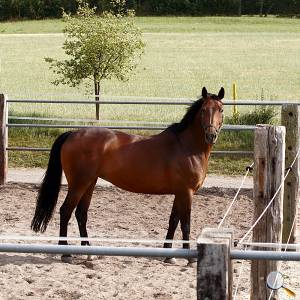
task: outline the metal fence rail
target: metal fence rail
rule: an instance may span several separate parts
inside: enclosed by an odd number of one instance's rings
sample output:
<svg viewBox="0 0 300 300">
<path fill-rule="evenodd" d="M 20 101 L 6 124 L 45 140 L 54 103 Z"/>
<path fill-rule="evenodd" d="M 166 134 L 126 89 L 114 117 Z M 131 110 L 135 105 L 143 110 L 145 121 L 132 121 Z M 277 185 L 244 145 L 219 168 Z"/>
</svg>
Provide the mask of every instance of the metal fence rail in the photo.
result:
<svg viewBox="0 0 300 300">
<path fill-rule="evenodd" d="M 10 124 L 5 125 L 10 128 L 57 128 L 68 129 L 77 128 L 102 128 L 117 129 L 138 130 L 163 130 L 167 128 L 167 126 L 110 126 L 84 125 L 76 125 L 54 124 L 29 124 L 25 123 L 15 124 L 8 123 Z M 237 131 L 241 131 L 246 130 L 246 131 L 255 129 L 255 126 L 249 125 L 225 125 L 221 128 L 224 130 Z"/>
<path fill-rule="evenodd" d="M 30 99 L 7 99 L 7 103 L 53 104 L 85 104 L 127 105 L 170 105 L 174 106 L 183 105 L 190 105 L 197 99 L 181 98 L 152 98 L 130 97 L 126 97 L 131 99 L 130 100 L 107 100 L 101 99 L 100 101 L 88 100 L 46 100 L 40 99 L 36 100 Z M 8 123 L 5 127 L 12 128 L 38 128 L 61 129 L 100 128 L 98 127 L 103 127 L 111 129 L 126 130 L 146 130 L 153 131 L 166 129 L 168 125 L 156 123 L 138 126 L 136 125 L 111 125 L 105 126 L 89 125 L 55 124 L 48 124 Z M 300 100 L 291 102 L 285 101 L 268 101 L 246 100 L 230 101 L 232 100 L 223 100 L 224 105 L 270 105 L 281 106 L 287 103 L 292 103 L 300 105 Z M 212 154 L 216 156 L 230 155 L 245 156 L 252 156 L 254 151 L 213 151 Z M 229 131 L 253 131 L 256 126 L 246 125 L 224 125 L 222 130 Z M 50 148 L 32 147 L 7 147 L 6 150 L 11 151 L 50 151 Z M 70 119 L 50 119 L 52 121 L 70 122 Z M 49 119 L 50 118 L 38 118 L 38 121 L 49 121 Z M 22 120 L 32 120 L 28 117 L 24 118 L 18 118 Z M 71 120 L 75 123 L 75 118 Z M 132 99 L 140 99 L 133 101 Z M 8 119 L 12 119 L 9 116 Z"/>
<path fill-rule="evenodd" d="M 7 102 L 10 103 L 37 103 L 60 104 L 94 104 L 125 105 L 132 105 L 136 104 L 143 105 L 190 105 L 198 99 L 177 98 L 175 102 L 171 97 L 170 99 L 164 99 L 164 101 L 154 101 L 140 100 L 136 101 L 128 100 L 118 100 L 114 101 L 110 100 L 102 100 L 98 101 L 90 100 L 41 100 L 19 99 L 8 99 Z M 263 106 L 268 105 L 277 106 L 281 106 L 285 104 L 295 104 L 300 105 L 300 100 L 289 101 L 279 100 L 270 101 L 250 100 L 239 100 L 235 101 L 231 100 L 224 100 L 223 103 L 225 105 L 249 105 L 254 106 L 252 105 Z"/>
<path fill-rule="evenodd" d="M 63 245 L 39 244 L 27 244 L 5 243 L 0 243 L 0 252 L 25 253 L 70 254 L 95 255 L 110 256 L 124 256 L 147 257 L 165 257 L 188 258 L 198 258 L 198 249 L 161 248 L 145 247 L 114 247 L 92 246 Z M 230 253 L 230 259 L 255 260 L 268 260 L 291 261 L 300 261 L 300 252 L 283 252 L 275 251 L 231 250 Z"/>
<path fill-rule="evenodd" d="M 197 257 L 198 253 L 196 249 L 192 250 L 185 249 L 171 248 L 135 247 L 112 247 L 90 246 L 57 245 L 33 244 L 0 243 L 0 252 L 27 253 L 67 254 L 77 254 L 92 255 L 115 256 L 157 257 L 165 257 L 188 258 L 193 258 Z"/>
<path fill-rule="evenodd" d="M 217 156 L 225 156 L 223 155 L 230 156 L 245 156 L 250 157 L 248 156 L 253 156 L 253 151 L 211 151 L 212 155 Z M 46 152 L 50 152 L 51 148 L 35 147 L 7 147 L 6 150 L 9 151 L 27 151 Z"/>
</svg>

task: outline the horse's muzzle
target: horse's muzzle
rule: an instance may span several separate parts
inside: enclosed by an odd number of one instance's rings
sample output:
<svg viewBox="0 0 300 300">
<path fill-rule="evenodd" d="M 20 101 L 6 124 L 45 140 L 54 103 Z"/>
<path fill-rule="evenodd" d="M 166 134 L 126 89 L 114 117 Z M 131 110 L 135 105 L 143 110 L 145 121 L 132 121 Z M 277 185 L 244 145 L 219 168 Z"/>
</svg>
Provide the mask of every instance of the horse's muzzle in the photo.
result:
<svg viewBox="0 0 300 300">
<path fill-rule="evenodd" d="M 212 145 L 216 143 L 218 136 L 218 131 L 214 126 L 210 126 L 206 128 L 205 135 L 205 142 L 208 144 Z"/>
<path fill-rule="evenodd" d="M 211 144 L 212 145 L 216 143 L 218 135 L 216 134 L 206 134 L 205 136 L 205 140 L 207 144 Z"/>
</svg>

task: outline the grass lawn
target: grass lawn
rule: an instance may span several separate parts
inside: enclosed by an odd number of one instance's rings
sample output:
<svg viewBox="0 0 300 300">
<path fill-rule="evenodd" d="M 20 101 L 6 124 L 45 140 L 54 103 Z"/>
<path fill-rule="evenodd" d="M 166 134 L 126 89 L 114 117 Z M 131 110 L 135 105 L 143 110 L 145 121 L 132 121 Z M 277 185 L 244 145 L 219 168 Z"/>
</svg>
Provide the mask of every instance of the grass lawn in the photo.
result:
<svg viewBox="0 0 300 300">
<path fill-rule="evenodd" d="M 238 18 L 220 17 L 137 17 L 137 23 L 141 27 L 146 45 L 145 53 L 137 70 L 128 82 L 107 81 L 103 82 L 102 91 L 105 96 L 179 97 L 194 98 L 201 93 L 202 86 L 206 86 L 210 92 L 216 92 L 224 85 L 227 100 L 231 98 L 232 83 L 237 82 L 239 99 L 256 99 L 293 100 L 300 99 L 300 19 L 245 17 Z M 1 63 L 0 82 L 1 90 L 11 98 L 48 99 L 93 99 L 88 95 L 92 90 L 84 86 L 75 89 L 64 86 L 53 86 L 50 82 L 54 78 L 43 58 L 48 56 L 58 58 L 63 57 L 62 45 L 64 38 L 62 34 L 63 22 L 59 20 L 46 20 L 42 21 L 29 21 L 6 23 L 0 23 L 0 55 Z M 184 111 L 184 107 L 138 106 L 106 106 L 101 107 L 101 118 L 109 120 L 134 120 L 148 122 L 173 122 L 180 119 Z M 37 115 L 57 117 L 94 118 L 94 107 L 90 105 L 85 106 L 35 105 L 10 105 L 10 115 Z M 11 134 L 10 145 L 18 144 L 18 135 Z M 27 143 L 31 146 L 36 136 Z M 21 166 L 20 159 L 16 158 L 17 164 Z M 16 152 L 10 157 L 19 157 Z M 227 108 L 227 114 L 231 114 L 231 109 Z M 40 33 L 38 34 L 19 34 L 21 33 Z M 41 154 L 32 154 L 37 157 Z"/>
</svg>

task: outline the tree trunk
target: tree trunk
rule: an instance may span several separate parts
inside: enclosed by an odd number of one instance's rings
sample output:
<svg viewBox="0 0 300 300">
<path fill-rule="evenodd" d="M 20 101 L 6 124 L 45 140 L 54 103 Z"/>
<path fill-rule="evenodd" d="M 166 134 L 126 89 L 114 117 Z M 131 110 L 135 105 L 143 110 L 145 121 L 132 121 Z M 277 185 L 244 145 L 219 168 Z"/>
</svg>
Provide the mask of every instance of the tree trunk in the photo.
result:
<svg viewBox="0 0 300 300">
<path fill-rule="evenodd" d="M 95 101 L 100 101 L 100 83 L 99 81 L 95 81 L 94 83 L 95 97 Z M 96 103 L 96 119 L 98 120 L 100 119 L 99 112 L 99 105 L 101 104 Z"/>
<path fill-rule="evenodd" d="M 241 16 L 242 12 L 242 0 L 239 0 L 238 7 L 238 16 Z"/>
<path fill-rule="evenodd" d="M 263 12 L 264 0 L 260 0 L 260 9 L 259 16 L 262 17 L 263 16 Z"/>
</svg>

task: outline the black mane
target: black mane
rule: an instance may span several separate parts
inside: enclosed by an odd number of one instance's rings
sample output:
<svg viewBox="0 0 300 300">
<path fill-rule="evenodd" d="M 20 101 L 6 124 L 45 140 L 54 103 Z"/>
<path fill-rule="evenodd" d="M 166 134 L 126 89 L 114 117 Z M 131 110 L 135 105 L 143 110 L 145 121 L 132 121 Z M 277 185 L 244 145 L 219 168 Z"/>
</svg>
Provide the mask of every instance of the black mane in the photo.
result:
<svg viewBox="0 0 300 300">
<path fill-rule="evenodd" d="M 186 113 L 180 122 L 171 124 L 167 129 L 167 130 L 171 130 L 173 133 L 177 134 L 185 130 L 191 124 L 192 124 L 198 112 L 201 108 L 204 101 L 203 97 L 201 97 L 201 98 L 197 100 L 188 108 Z M 213 99 L 218 100 L 219 100 L 218 96 L 208 93 L 207 96 Z"/>
<path fill-rule="evenodd" d="M 171 130 L 172 132 L 176 134 L 181 132 L 185 130 L 192 123 L 198 112 L 201 108 L 204 101 L 203 97 L 201 97 L 201 98 L 197 100 L 188 108 L 186 113 L 180 122 L 171 124 L 167 129 L 167 130 Z M 208 93 L 207 96 L 213 99 L 218 100 L 219 100 L 218 96 L 213 94 Z"/>
</svg>

